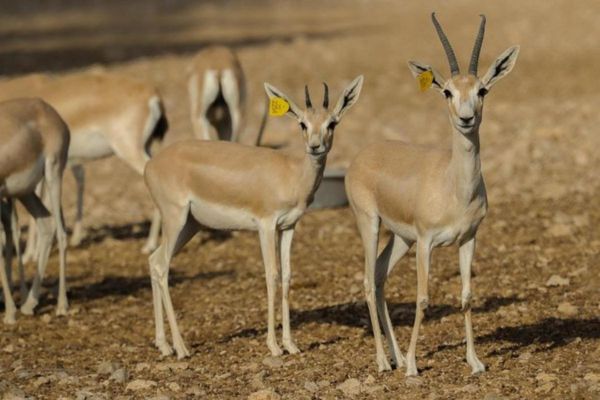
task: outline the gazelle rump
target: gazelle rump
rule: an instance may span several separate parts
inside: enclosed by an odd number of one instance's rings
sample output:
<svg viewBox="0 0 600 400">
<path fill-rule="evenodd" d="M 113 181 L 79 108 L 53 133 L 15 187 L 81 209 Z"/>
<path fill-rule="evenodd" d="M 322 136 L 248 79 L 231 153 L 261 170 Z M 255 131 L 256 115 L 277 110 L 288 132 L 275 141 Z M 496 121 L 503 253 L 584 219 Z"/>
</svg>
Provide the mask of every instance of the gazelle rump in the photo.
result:
<svg viewBox="0 0 600 400">
<path fill-rule="evenodd" d="M 200 51 L 193 59 L 189 73 L 188 87 L 193 131 L 196 138 L 208 140 L 230 140 L 234 142 L 238 141 L 243 127 L 246 96 L 246 84 L 241 64 L 235 52 L 227 47 L 217 46 Z"/>
<path fill-rule="evenodd" d="M 418 333 L 428 302 L 428 279 L 432 248 L 457 244 L 460 252 L 459 262 L 462 284 L 462 309 L 464 313 L 467 345 L 466 358 L 474 374 L 486 369 L 475 354 L 470 307 L 471 295 L 470 278 L 476 231 L 487 210 L 486 190 L 481 170 L 479 133 L 484 97 L 495 83 L 511 71 L 516 61 L 519 47 L 511 47 L 499 56 L 483 77 L 477 77 L 477 65 L 485 27 L 485 17 L 482 18 L 472 56 L 468 74 L 462 74 L 451 46 L 433 13 L 432 20 L 448 57 L 452 77 L 446 81 L 439 72 L 427 65 L 410 61 L 409 67 L 415 77 L 425 72 L 433 74 L 432 86 L 446 97 L 452 131 L 452 145 L 450 149 L 421 146 L 395 141 L 374 144 L 361 151 L 349 168 L 346 178 L 346 188 L 350 203 L 356 217 L 365 252 L 365 290 L 374 336 L 379 370 L 390 370 L 390 364 L 384 352 L 379 323 L 380 318 L 395 366 L 400 367 L 406 361 L 408 375 L 417 375 L 415 356 Z M 395 338 L 384 295 L 385 280 L 398 261 L 415 242 L 417 247 L 417 292 L 416 315 L 406 359 L 402 356 Z M 378 257 L 377 247 L 381 222 L 394 233 Z"/>
<path fill-rule="evenodd" d="M 23 98 L 0 102 L 0 197 L 9 200 L 0 206 L 8 207 L 7 214 L 14 217 L 12 199 L 18 199 L 35 219 L 38 230 L 39 242 L 38 267 L 28 296 L 21 308 L 22 313 L 31 315 L 38 302 L 41 285 L 54 236 L 57 235 L 59 251 L 59 288 L 57 310 L 57 315 L 65 315 L 67 311 L 66 280 L 65 276 L 66 260 L 66 234 L 64 229 L 61 206 L 62 178 L 67 159 L 70 137 L 68 127 L 55 110 L 41 99 Z M 4 256 L 0 256 L 0 275 L 5 301 L 5 323 L 14 323 L 16 310 L 7 279 Z M 50 209 L 49 211 L 35 193 L 35 188 L 44 179 L 48 193 Z M 0 223 L 0 254 L 5 251 L 7 240 L 4 224 Z M 10 225 L 17 224 L 11 220 Z"/>
<path fill-rule="evenodd" d="M 153 295 L 157 346 L 164 355 L 172 354 L 172 349 L 166 341 L 163 320 L 163 306 L 167 316 L 177 357 L 182 358 L 189 354 L 179 332 L 168 288 L 168 272 L 171 259 L 202 226 L 218 229 L 241 229 L 258 231 L 266 276 L 268 307 L 268 322 L 267 345 L 273 356 L 283 354 L 275 338 L 275 300 L 279 263 L 281 267 L 283 346 L 291 354 L 299 351 L 291 336 L 288 297 L 291 276 L 290 265 L 290 252 L 295 225 L 311 202 L 322 177 L 327 155 L 332 146 L 334 129 L 345 113 L 357 100 L 364 80 L 360 75 L 346 87 L 335 107 L 330 112 L 327 91 L 322 107 L 313 107 L 306 89 L 306 109 L 300 108 L 277 88 L 265 83 L 265 88 L 269 98 L 281 98 L 290 105 L 286 115 L 296 119 L 302 130 L 305 146 L 302 152 L 287 151 L 248 146 L 224 141 L 189 140 L 172 144 L 163 150 L 147 164 L 145 172 L 146 184 L 162 216 L 162 242 L 149 258 Z"/>
<path fill-rule="evenodd" d="M 69 148 L 68 163 L 74 175 L 77 189 L 77 213 L 71 241 L 72 245 L 78 245 L 84 238 L 83 216 L 84 164 L 89 161 L 115 155 L 120 158 L 137 172 L 142 175 L 145 164 L 150 157 L 150 150 L 155 142 L 162 140 L 168 126 L 161 97 L 153 86 L 139 81 L 115 74 L 103 72 L 73 74 L 59 77 L 42 74 L 35 74 L 0 82 L 0 98 L 5 99 L 33 95 L 41 97 L 55 108 L 66 121 L 71 131 L 71 143 Z M 157 246 L 160 222 L 158 215 L 155 211 L 149 237 L 143 250 L 148 253 Z M 35 241 L 28 240 L 24 259 L 35 258 Z"/>
</svg>

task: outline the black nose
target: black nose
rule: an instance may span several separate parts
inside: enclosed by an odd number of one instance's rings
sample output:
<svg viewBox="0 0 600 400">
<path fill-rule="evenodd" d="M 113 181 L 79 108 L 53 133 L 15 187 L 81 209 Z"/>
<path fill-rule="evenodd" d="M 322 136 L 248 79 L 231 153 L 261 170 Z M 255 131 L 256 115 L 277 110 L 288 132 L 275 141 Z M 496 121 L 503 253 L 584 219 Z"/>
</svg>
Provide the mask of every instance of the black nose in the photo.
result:
<svg viewBox="0 0 600 400">
<path fill-rule="evenodd" d="M 466 118 L 460 117 L 460 120 L 465 124 L 469 124 L 473 119 L 473 117 L 470 117 Z"/>
<path fill-rule="evenodd" d="M 319 148 L 320 146 L 320 144 L 310 144 L 309 147 L 313 150 L 315 150 Z"/>
</svg>

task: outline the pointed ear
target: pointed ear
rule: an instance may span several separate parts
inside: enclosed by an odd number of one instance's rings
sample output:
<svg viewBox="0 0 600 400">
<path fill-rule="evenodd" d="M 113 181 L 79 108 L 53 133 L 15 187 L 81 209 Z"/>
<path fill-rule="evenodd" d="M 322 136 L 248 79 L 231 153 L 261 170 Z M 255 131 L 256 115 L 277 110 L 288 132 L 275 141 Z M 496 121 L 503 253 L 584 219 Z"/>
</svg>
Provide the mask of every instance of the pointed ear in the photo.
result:
<svg viewBox="0 0 600 400">
<path fill-rule="evenodd" d="M 414 61 L 409 61 L 408 66 L 412 74 L 415 79 L 422 73 L 428 71 L 432 72 L 433 76 L 432 86 L 439 91 L 443 90 L 444 85 L 446 80 L 438 71 L 434 69 L 429 65 Z"/>
<path fill-rule="evenodd" d="M 516 62 L 519 52 L 520 46 L 513 46 L 502 53 L 493 63 L 481 80 L 485 87 L 488 90 L 497 82 L 512 70 Z"/>
<path fill-rule="evenodd" d="M 356 78 L 345 88 L 337 102 L 333 110 L 332 114 L 338 122 L 348 109 L 355 104 L 358 99 L 360 93 L 362 88 L 364 78 L 362 74 Z"/>
<path fill-rule="evenodd" d="M 275 98 L 279 98 L 285 100 L 289 104 L 289 108 L 286 115 L 290 116 L 298 120 L 302 119 L 303 110 L 301 109 L 282 92 L 278 89 L 266 82 L 265 81 L 264 87 L 269 99 Z"/>
</svg>

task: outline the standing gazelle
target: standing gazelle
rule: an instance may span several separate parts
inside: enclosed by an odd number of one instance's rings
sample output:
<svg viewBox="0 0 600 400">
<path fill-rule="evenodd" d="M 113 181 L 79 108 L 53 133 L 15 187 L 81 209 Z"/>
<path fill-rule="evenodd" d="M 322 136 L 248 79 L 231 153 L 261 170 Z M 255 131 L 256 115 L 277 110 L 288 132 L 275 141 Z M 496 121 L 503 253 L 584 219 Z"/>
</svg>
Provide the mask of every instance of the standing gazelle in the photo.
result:
<svg viewBox="0 0 600 400">
<path fill-rule="evenodd" d="M 178 358 L 189 355 L 179 331 L 168 288 L 168 272 L 171 259 L 202 226 L 218 229 L 258 230 L 266 275 L 268 306 L 268 324 L 267 345 L 274 356 L 282 354 L 275 336 L 275 297 L 279 262 L 282 270 L 282 310 L 283 346 L 290 354 L 299 352 L 291 336 L 288 300 L 290 277 L 290 251 L 295 225 L 311 202 L 321 180 L 327 157 L 332 145 L 334 129 L 345 113 L 357 100 L 364 80 L 361 75 L 346 87 L 335 107 L 330 111 L 326 84 L 323 107 L 313 108 L 306 88 L 306 109 L 301 109 L 279 90 L 265 82 L 265 88 L 269 97 L 282 99 L 290 106 L 285 114 L 297 120 L 302 130 L 305 146 L 303 153 L 295 153 L 222 141 L 189 140 L 176 143 L 164 149 L 146 165 L 145 177 L 148 188 L 162 216 L 162 243 L 149 258 L 153 294 L 156 334 L 156 345 L 165 356 L 173 352 L 166 340 L 163 322 L 163 307 L 166 312 Z"/>
<path fill-rule="evenodd" d="M 32 314 L 38 302 L 40 289 L 55 232 L 58 238 L 60 271 L 57 315 L 66 315 L 67 308 L 65 272 L 66 256 L 66 236 L 63 224 L 61 205 L 62 179 L 67 159 L 68 148 L 70 139 L 68 127 L 55 110 L 40 99 L 16 99 L 0 102 L 0 198 L 18 198 L 36 221 L 39 239 L 38 269 L 33 281 L 31 290 L 27 299 L 20 309 L 23 314 Z M 16 309 L 10 290 L 6 273 L 3 251 L 7 243 L 7 239 L 3 224 L 0 222 L 0 275 L 5 301 L 5 323 L 14 323 Z M 43 178 L 49 194 L 50 211 L 46 208 L 34 191 L 35 187 Z M 12 207 L 12 200 L 4 204 Z M 9 209 L 9 215 L 13 212 Z"/>
<path fill-rule="evenodd" d="M 485 20 L 483 16 L 473 51 L 468 75 L 461 75 L 455 54 L 433 13 L 432 19 L 449 61 L 452 77 L 446 81 L 433 67 L 415 62 L 408 63 L 413 75 L 417 76 L 425 72 L 433 76 L 432 86 L 446 97 L 452 129 L 452 149 L 419 146 L 397 141 L 391 141 L 375 144 L 363 150 L 351 164 L 346 177 L 346 190 L 357 221 L 365 251 L 365 281 L 366 297 L 375 339 L 379 371 L 391 369 L 383 348 L 379 322 L 380 318 L 396 367 L 407 362 L 407 375 L 417 375 L 415 352 L 419 329 L 428 303 L 428 278 L 432 248 L 457 244 L 460 250 L 459 262 L 463 288 L 461 300 L 465 319 L 467 349 L 466 358 L 474 373 L 484 371 L 485 367 L 477 358 L 474 348 L 470 306 L 471 298 L 470 278 L 476 231 L 487 210 L 486 190 L 481 172 L 479 135 L 484 97 L 495 83 L 511 71 L 516 61 L 519 47 L 511 47 L 500 55 L 482 78 L 477 77 L 478 60 L 484 34 Z M 417 296 L 415 320 L 406 361 L 402 355 L 396 341 L 384 296 L 384 284 L 393 267 L 416 241 L 417 247 Z M 377 249 L 380 221 L 392 231 L 393 235 L 378 258 Z"/>
</svg>

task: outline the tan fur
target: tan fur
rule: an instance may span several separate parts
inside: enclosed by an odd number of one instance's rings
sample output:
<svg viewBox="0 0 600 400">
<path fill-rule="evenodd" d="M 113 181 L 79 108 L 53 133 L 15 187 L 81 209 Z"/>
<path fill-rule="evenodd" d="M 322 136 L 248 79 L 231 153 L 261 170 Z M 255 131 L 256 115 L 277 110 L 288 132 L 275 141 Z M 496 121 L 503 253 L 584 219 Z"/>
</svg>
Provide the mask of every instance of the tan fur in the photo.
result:
<svg viewBox="0 0 600 400">
<path fill-rule="evenodd" d="M 60 256 L 60 275 L 57 314 L 66 315 L 67 306 L 65 274 L 66 260 L 66 238 L 62 222 L 61 199 L 62 176 L 67 160 L 67 155 L 70 137 L 67 125 L 53 108 L 42 100 L 33 98 L 24 98 L 0 102 L 0 197 L 17 198 L 22 201 L 27 210 L 32 214 L 40 228 L 40 256 L 38 260 L 38 271 L 34 278 L 33 285 L 26 302 L 21 309 L 23 313 L 31 314 L 38 301 L 40 288 L 48 258 L 50 248 L 56 232 L 58 237 Z M 16 310 L 10 291 L 5 270 L 4 257 L 0 257 L 0 272 L 5 300 L 5 323 L 14 323 Z M 46 209 L 34 192 L 36 185 L 43 180 L 48 187 L 50 211 Z M 4 227 L 0 223 L 0 249 L 4 249 L 7 242 Z"/>
</svg>

